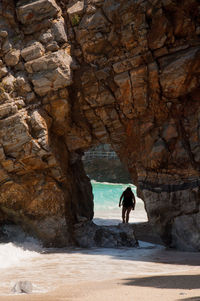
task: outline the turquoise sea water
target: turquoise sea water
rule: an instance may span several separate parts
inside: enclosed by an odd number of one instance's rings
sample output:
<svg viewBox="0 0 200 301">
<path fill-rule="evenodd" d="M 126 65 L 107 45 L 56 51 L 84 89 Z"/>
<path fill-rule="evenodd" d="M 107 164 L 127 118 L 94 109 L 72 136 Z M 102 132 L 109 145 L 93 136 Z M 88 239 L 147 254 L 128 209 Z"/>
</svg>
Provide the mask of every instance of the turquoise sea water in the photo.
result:
<svg viewBox="0 0 200 301">
<path fill-rule="evenodd" d="M 120 197 L 122 193 L 127 187 L 131 187 L 132 190 L 136 197 L 136 188 L 134 185 L 130 184 L 123 184 L 107 183 L 103 183 L 92 181 L 92 183 L 94 199 L 95 209 L 100 210 L 115 209 L 118 205 Z"/>
<path fill-rule="evenodd" d="M 94 181 L 91 181 L 93 190 L 94 200 L 94 222 L 97 224 L 102 224 L 106 225 L 113 224 L 117 224 L 121 222 L 121 208 L 119 208 L 119 200 L 122 193 L 129 185 L 135 195 L 136 199 L 136 207 L 134 211 L 131 211 L 130 218 L 130 222 L 142 222 L 147 220 L 146 212 L 145 211 L 143 201 L 137 197 L 136 191 L 136 187 L 132 184 L 124 184 L 106 183 L 102 183 Z"/>
</svg>

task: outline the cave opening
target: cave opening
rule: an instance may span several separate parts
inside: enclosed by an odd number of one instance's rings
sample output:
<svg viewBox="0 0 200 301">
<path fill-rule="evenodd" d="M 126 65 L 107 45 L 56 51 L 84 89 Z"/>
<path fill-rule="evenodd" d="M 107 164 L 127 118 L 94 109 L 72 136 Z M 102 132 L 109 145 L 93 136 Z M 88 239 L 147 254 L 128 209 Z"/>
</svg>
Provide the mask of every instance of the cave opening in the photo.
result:
<svg viewBox="0 0 200 301">
<path fill-rule="evenodd" d="M 94 215 L 93 222 L 98 225 L 118 225 L 121 221 L 121 208 L 119 208 L 119 200 L 122 193 L 127 187 L 131 187 L 132 190 L 136 198 L 136 206 L 134 211 L 131 211 L 130 216 L 129 223 L 137 223 L 144 222 L 148 221 L 147 214 L 145 209 L 143 200 L 137 197 L 136 186 L 132 182 L 131 177 L 128 171 L 112 148 L 112 146 L 108 144 L 100 144 L 99 146 L 93 147 L 86 151 L 83 157 L 83 163 L 85 171 L 91 182 L 94 199 L 93 198 L 94 206 Z"/>
</svg>

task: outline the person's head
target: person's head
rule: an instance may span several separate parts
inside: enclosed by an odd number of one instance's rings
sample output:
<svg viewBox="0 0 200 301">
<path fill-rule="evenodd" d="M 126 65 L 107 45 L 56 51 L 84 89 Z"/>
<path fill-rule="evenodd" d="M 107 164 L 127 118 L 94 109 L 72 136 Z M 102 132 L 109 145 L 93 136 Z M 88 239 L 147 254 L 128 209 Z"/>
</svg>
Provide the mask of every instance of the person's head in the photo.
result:
<svg viewBox="0 0 200 301">
<path fill-rule="evenodd" d="M 126 191 L 132 191 L 131 188 L 132 187 L 128 187 L 127 186 Z"/>
</svg>

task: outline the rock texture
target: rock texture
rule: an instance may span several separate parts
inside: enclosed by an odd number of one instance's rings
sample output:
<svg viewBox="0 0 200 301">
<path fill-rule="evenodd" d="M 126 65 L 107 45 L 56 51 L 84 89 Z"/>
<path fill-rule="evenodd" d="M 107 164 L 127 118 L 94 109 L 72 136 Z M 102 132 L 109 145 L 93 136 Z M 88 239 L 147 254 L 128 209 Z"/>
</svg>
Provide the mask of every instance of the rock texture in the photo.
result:
<svg viewBox="0 0 200 301">
<path fill-rule="evenodd" d="M 134 227 L 128 224 L 120 224 L 117 226 L 98 226 L 92 222 L 81 222 L 76 224 L 74 234 L 75 234 L 76 242 L 79 247 L 97 247 L 112 248 L 128 246 L 129 247 L 135 247 L 139 246 L 137 239 L 135 238 Z"/>
<path fill-rule="evenodd" d="M 13 288 L 12 288 L 11 292 L 14 293 L 21 294 L 19 293 L 24 293 L 28 294 L 32 293 L 33 288 L 32 287 L 32 283 L 29 281 L 17 281 Z"/>
<path fill-rule="evenodd" d="M 86 149 L 101 143 L 109 143 L 130 172 L 133 182 L 138 188 L 138 194 L 144 200 L 149 220 L 155 227 L 166 244 L 185 249 L 200 250 L 199 210 L 200 206 L 200 105 L 199 71 L 200 67 L 200 41 L 199 2 L 195 0 L 188 1 L 168 0 L 88 0 L 84 1 L 44 0 L 33 0 L 21 1 L 1 0 L 0 5 L 0 197 L 0 222 L 5 223 L 11 221 L 22 226 L 25 230 L 40 238 L 47 245 L 68 245 L 76 241 L 74 226 L 82 219 L 91 220 L 93 216 L 93 203 L 90 183 L 84 172 L 81 157 Z"/>
<path fill-rule="evenodd" d="M 96 147 L 89 149 L 89 151 L 85 152 L 83 158 L 82 158 L 84 166 L 85 171 L 89 178 L 96 181 L 100 182 L 119 183 L 123 183 L 127 184 L 132 182 L 130 175 L 127 170 L 122 164 L 120 160 L 112 149 L 110 145 L 106 144 L 101 144 Z"/>
<path fill-rule="evenodd" d="M 91 180 L 94 180 L 99 182 L 120 183 L 122 183 L 127 184 L 132 182 L 131 178 L 128 172 L 121 163 L 121 162 L 117 157 L 116 159 L 110 158 L 96 158 L 89 160 L 85 160 L 83 161 L 84 165 L 84 168 L 86 173 Z"/>
</svg>

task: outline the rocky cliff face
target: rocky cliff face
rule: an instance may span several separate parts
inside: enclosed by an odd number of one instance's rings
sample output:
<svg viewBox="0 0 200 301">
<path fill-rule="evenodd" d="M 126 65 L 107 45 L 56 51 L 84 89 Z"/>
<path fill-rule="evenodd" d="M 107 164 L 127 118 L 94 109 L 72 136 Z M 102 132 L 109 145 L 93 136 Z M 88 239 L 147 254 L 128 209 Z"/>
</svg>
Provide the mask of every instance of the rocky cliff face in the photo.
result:
<svg viewBox="0 0 200 301">
<path fill-rule="evenodd" d="M 117 157 L 116 159 L 110 158 L 93 158 L 95 159 L 88 160 L 84 160 L 83 162 L 85 171 L 89 178 L 98 182 L 120 183 L 122 183 L 127 184 L 132 182 L 129 174 L 127 170 L 122 166 L 121 162 Z"/>
<path fill-rule="evenodd" d="M 119 183 L 123 183 L 127 184 L 132 182 L 130 175 L 128 171 L 122 164 L 120 160 L 112 149 L 110 145 L 106 144 L 101 144 L 92 148 L 85 152 L 82 158 L 85 171 L 89 178 L 96 181 L 100 182 Z"/>
<path fill-rule="evenodd" d="M 81 220 L 90 220 L 93 216 L 93 207 L 91 187 L 83 169 L 81 158 L 83 152 L 92 146 L 102 143 L 109 143 L 129 170 L 134 183 L 138 188 L 139 196 L 144 200 L 149 219 L 166 243 L 185 249 L 200 250 L 200 189 L 200 94 L 199 81 L 200 59 L 200 43 L 199 4 L 197 0 L 186 1 L 170 0 L 88 0 L 84 1 L 46 0 L 1 0 L 0 5 L 0 138 L 0 219 L 2 224 L 9 221 L 22 225 L 25 230 L 39 237 L 47 245 L 66 245 L 74 242 L 74 225 Z"/>
</svg>

